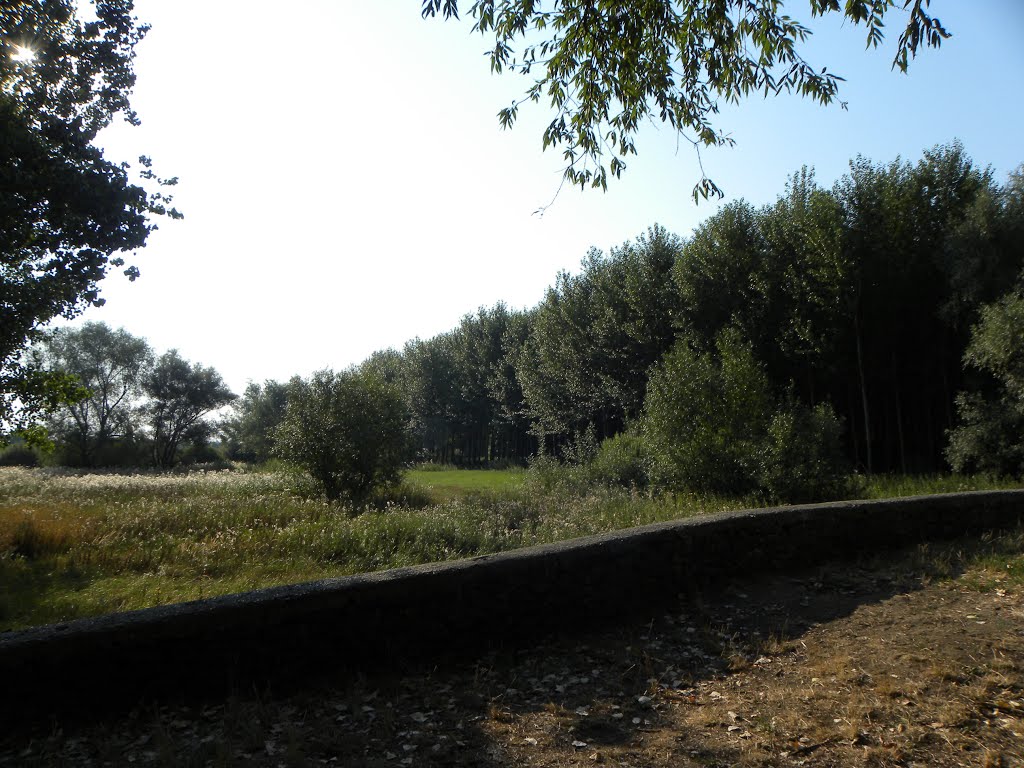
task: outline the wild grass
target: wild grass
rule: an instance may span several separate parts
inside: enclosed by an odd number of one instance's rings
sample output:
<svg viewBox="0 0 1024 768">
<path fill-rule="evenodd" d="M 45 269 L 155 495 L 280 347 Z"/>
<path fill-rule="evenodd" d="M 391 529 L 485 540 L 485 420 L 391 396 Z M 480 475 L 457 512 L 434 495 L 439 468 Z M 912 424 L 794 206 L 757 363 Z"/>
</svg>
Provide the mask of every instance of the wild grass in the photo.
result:
<svg viewBox="0 0 1024 768">
<path fill-rule="evenodd" d="M 858 480 L 859 496 L 870 499 L 892 498 L 919 495 L 987 490 L 1012 489 L 1021 488 L 1020 480 L 983 475 L 969 476 L 955 475 L 875 475 Z"/>
<path fill-rule="evenodd" d="M 215 471 L 181 475 L 80 473 L 47 469 L 0 468 L 0 630 L 206 597 L 268 586 L 486 554 L 736 506 L 734 501 L 681 496 L 657 498 L 600 488 L 576 497 L 528 490 L 519 472 L 466 472 L 455 483 L 421 485 L 415 475 L 405 484 L 380 495 L 360 512 L 313 497 L 300 478 L 284 472 Z"/>
<path fill-rule="evenodd" d="M 525 470 L 489 470 L 459 469 L 442 465 L 428 465 L 413 469 L 406 473 L 406 481 L 411 485 L 432 490 L 433 494 L 448 498 L 453 498 L 472 491 L 503 491 L 517 489 L 522 485 L 527 474 Z"/>
<path fill-rule="evenodd" d="M 317 499 L 301 477 L 281 471 L 261 472 L 226 470 L 171 475 L 100 473 L 9 467 L 0 469 L 0 631 L 295 582 L 480 555 L 710 512 L 756 506 L 756 500 L 698 496 L 693 494 L 657 495 L 591 486 L 522 470 L 449 470 L 410 472 L 403 484 L 378 495 L 365 509 L 356 510 Z M 871 495 L 898 495 L 990 486 L 961 478 L 957 480 L 882 480 L 870 487 Z"/>
</svg>

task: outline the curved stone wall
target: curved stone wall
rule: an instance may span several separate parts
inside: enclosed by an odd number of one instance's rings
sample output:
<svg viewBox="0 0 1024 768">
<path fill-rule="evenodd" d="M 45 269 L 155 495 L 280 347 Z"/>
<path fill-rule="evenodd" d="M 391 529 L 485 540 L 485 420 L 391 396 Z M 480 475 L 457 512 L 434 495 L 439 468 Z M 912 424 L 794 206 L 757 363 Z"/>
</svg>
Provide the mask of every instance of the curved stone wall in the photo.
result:
<svg viewBox="0 0 1024 768">
<path fill-rule="evenodd" d="M 1019 525 L 1024 517 L 1024 491 L 998 491 L 786 507 L 719 514 L 648 526 L 494 555 L 276 588 L 0 634 L 0 675 L 5 693 L 0 714 L 36 718 L 159 696 L 221 694 L 228 688 L 277 687 L 350 670 L 358 672 L 469 653 L 501 645 L 512 647 L 551 632 L 574 631 L 642 613 L 662 612 L 701 584 L 766 570 L 810 565 L 830 558 Z"/>
</svg>

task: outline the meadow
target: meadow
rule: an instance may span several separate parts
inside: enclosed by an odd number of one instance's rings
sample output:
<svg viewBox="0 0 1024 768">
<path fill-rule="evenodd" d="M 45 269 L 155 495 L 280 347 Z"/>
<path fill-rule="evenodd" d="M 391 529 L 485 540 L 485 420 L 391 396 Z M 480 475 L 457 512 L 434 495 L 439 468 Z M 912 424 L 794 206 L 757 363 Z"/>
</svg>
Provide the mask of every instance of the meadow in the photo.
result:
<svg viewBox="0 0 1024 768">
<path fill-rule="evenodd" d="M 379 495 L 359 511 L 320 500 L 299 475 L 238 469 L 171 474 L 83 473 L 63 469 L 0 468 L 0 631 L 283 584 L 480 555 L 650 523 L 757 505 L 757 499 L 690 495 L 652 495 L 574 482 L 572 474 L 513 470 L 461 470 L 433 467 L 407 472 L 403 484 Z M 902 478 L 878 478 L 860 487 L 862 497 L 880 497 L 1012 486 L 985 478 Z"/>
</svg>

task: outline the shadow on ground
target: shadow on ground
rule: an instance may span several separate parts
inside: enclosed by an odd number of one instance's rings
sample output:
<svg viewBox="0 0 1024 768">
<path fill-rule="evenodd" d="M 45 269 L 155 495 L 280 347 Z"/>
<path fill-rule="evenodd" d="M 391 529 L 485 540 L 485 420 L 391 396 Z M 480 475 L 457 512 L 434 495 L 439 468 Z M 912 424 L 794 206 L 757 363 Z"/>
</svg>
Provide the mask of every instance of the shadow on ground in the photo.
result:
<svg viewBox="0 0 1024 768">
<path fill-rule="evenodd" d="M 852 662 L 859 649 L 870 655 L 885 651 L 899 615 L 913 623 L 912 608 L 893 604 L 922 592 L 936 572 L 953 579 L 961 573 L 963 558 L 922 556 L 920 548 L 886 555 L 884 560 L 830 562 L 823 566 L 702 586 L 655 614 L 601 632 L 568 633 L 529 647 L 499 648 L 470 660 L 430 669 L 421 664 L 405 669 L 397 658 L 390 672 L 362 676 L 347 658 L 324 670 L 321 680 L 294 686 L 279 680 L 272 690 L 250 685 L 225 698 L 151 701 L 119 715 L 91 713 L 87 703 L 59 721 L 31 723 L 0 741 L 0 765 L 256 765 L 279 766 L 350 765 L 380 766 L 631 765 L 676 765 L 791 764 L 795 760 L 843 763 L 827 750 L 841 741 L 856 749 L 884 748 L 884 737 L 861 736 L 858 724 L 838 725 L 853 714 L 823 718 L 844 732 L 835 738 L 801 725 L 784 726 L 785 710 L 757 712 L 757 694 L 813 699 L 816 677 L 808 677 L 807 690 L 786 688 L 795 678 L 786 665 L 809 655 L 812 644 L 826 642 L 814 634 L 836 626 L 843 635 L 864 632 L 828 677 L 839 689 L 866 685 L 865 662 Z M 887 700 L 909 701 L 910 692 L 888 686 L 881 693 Z M 867 704 L 866 719 L 886 720 L 885 706 Z M 934 673 L 954 685 L 960 673 L 952 667 Z M 966 649 L 966 655 L 994 652 L 989 648 Z M 874 764 L 910 765 L 896 758 Z M 828 705 L 855 700 L 851 692 Z"/>
</svg>

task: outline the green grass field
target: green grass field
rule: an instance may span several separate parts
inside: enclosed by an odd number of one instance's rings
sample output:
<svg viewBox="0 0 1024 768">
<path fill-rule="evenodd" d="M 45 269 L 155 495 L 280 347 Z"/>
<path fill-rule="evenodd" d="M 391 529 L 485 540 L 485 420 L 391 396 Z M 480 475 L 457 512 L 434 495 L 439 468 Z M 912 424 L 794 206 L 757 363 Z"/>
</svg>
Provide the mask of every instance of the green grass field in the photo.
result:
<svg viewBox="0 0 1024 768">
<path fill-rule="evenodd" d="M 523 470 L 413 470 L 402 485 L 378 497 L 373 505 L 359 512 L 315 498 L 301 479 L 286 473 L 231 470 L 185 474 L 85 474 L 56 470 L 0 468 L 0 631 L 277 585 L 484 554 L 711 512 L 755 506 L 756 501 L 681 494 L 654 496 L 618 489 L 551 483 Z M 873 497 L 998 487 L 1002 484 L 976 479 L 879 479 L 863 487 L 863 495 Z"/>
<path fill-rule="evenodd" d="M 454 498 L 476 492 L 502 492 L 521 488 L 526 476 L 526 471 L 521 469 L 511 470 L 433 469 L 429 470 L 415 469 L 406 473 L 406 481 L 412 485 L 425 489 L 434 494 L 435 498 Z"/>
</svg>

